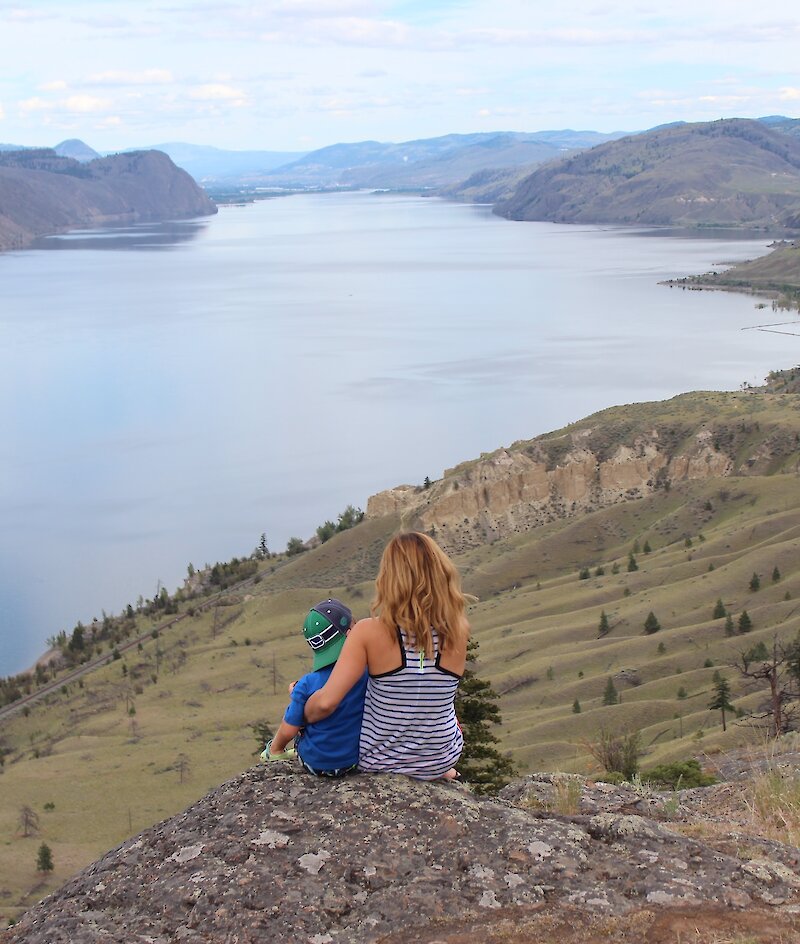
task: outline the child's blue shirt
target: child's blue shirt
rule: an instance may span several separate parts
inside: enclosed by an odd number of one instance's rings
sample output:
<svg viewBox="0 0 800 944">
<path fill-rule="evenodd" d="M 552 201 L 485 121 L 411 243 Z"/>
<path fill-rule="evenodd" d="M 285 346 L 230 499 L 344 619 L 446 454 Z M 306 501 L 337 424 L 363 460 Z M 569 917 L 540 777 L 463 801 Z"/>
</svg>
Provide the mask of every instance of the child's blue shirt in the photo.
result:
<svg viewBox="0 0 800 944">
<path fill-rule="evenodd" d="M 357 764 L 359 759 L 359 741 L 368 675 L 367 670 L 345 696 L 334 712 L 326 718 L 311 724 L 304 722 L 304 706 L 309 697 L 325 685 L 333 669 L 333 664 L 300 677 L 291 694 L 291 701 L 284 715 L 285 722 L 294 726 L 304 727 L 295 745 L 302 760 L 315 770 L 322 771 L 346 768 Z"/>
</svg>

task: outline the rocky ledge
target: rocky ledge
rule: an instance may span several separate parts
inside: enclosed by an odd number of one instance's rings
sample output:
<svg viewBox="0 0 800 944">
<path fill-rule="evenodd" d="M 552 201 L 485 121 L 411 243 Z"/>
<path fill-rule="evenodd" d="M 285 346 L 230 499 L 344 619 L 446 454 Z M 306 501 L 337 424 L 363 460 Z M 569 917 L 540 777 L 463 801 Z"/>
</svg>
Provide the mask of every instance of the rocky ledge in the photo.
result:
<svg viewBox="0 0 800 944">
<path fill-rule="evenodd" d="M 554 775 L 524 778 L 497 800 L 474 797 L 465 787 L 415 782 L 399 776 L 358 776 L 340 781 L 319 780 L 283 765 L 253 768 L 215 790 L 181 814 L 156 825 L 112 851 L 31 910 L 7 934 L 6 941 L 41 944 L 255 942 L 271 940 L 324 944 L 369 942 L 551 940 L 521 933 L 535 917 L 550 916 L 549 934 L 556 931 L 556 918 L 567 931 L 558 940 L 674 940 L 645 934 L 640 923 L 637 938 L 594 936 L 601 922 L 652 919 L 698 913 L 732 918 L 732 927 L 747 914 L 756 915 L 759 926 L 799 933 L 800 850 L 772 843 L 756 863 L 682 834 L 655 818 L 658 803 L 640 804 L 634 791 L 579 782 L 577 814 L 553 813 L 559 785 Z"/>
</svg>

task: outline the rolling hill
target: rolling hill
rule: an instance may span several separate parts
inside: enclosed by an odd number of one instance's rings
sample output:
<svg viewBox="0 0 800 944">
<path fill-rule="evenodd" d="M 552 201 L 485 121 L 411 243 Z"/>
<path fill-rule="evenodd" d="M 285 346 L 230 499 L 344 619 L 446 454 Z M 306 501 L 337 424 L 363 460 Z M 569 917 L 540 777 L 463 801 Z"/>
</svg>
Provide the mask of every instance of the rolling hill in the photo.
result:
<svg viewBox="0 0 800 944">
<path fill-rule="evenodd" d="M 761 121 L 733 119 L 706 123 L 671 126 L 610 142 L 538 169 L 519 184 L 512 196 L 496 205 L 495 212 L 509 219 L 566 222 L 699 226 L 756 226 L 777 230 L 795 225 L 800 206 L 800 141 L 793 135 L 772 129 Z"/>
<path fill-rule="evenodd" d="M 52 690 L 39 701 L 2 717 L 0 829 L 10 840 L 0 847 L 0 887 L 6 890 L 1 913 L 12 916 L 105 850 L 184 806 L 253 763 L 257 742 L 250 726 L 260 721 L 275 725 L 285 707 L 287 683 L 304 671 L 309 659 L 299 633 L 299 614 L 331 593 L 349 601 L 358 617 L 366 615 L 377 565 L 385 542 L 399 527 L 424 527 L 449 549 L 463 574 L 465 589 L 479 598 L 468 613 L 479 648 L 478 670 L 500 693 L 502 748 L 510 752 L 520 770 L 593 770 L 587 743 L 604 730 L 638 729 L 646 752 L 645 765 L 734 748 L 760 738 L 744 721 L 764 706 L 765 691 L 748 685 L 728 664 L 743 650 L 795 638 L 800 630 L 800 368 L 774 375 L 764 389 L 727 393 L 697 392 L 663 402 L 617 406 L 550 434 L 513 444 L 454 468 L 429 485 L 403 485 L 370 499 L 367 520 L 304 553 L 251 562 L 248 579 L 223 590 L 196 573 L 174 600 L 175 616 L 145 610 L 110 620 L 111 636 L 88 644 L 111 661 L 78 679 L 56 671 Z M 21 806 L 33 808 L 56 863 L 55 875 L 38 885 L 18 862 L 34 848 L 17 834 Z M 729 678 L 734 706 L 743 718 L 723 732 L 718 713 L 708 709 L 717 670 Z M 719 600 L 735 622 L 732 636 L 715 612 Z M 620 696 L 618 704 L 603 704 L 609 678 Z M 661 627 L 648 635 L 643 624 L 652 610 Z M 736 630 L 743 610 L 752 618 L 749 632 Z M 598 628 L 604 611 L 610 624 L 605 634 Z"/>
</svg>

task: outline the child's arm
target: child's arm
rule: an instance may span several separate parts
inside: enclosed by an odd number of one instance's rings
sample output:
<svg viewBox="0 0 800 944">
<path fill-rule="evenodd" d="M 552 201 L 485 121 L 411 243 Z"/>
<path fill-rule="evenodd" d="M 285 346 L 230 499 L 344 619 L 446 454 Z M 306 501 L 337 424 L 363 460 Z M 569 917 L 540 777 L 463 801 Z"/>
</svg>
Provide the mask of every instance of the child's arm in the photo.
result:
<svg viewBox="0 0 800 944">
<path fill-rule="evenodd" d="M 275 735 L 269 743 L 269 754 L 272 756 L 282 754 L 285 750 L 288 744 L 301 730 L 299 726 L 289 724 L 284 721 L 282 721 Z"/>
</svg>

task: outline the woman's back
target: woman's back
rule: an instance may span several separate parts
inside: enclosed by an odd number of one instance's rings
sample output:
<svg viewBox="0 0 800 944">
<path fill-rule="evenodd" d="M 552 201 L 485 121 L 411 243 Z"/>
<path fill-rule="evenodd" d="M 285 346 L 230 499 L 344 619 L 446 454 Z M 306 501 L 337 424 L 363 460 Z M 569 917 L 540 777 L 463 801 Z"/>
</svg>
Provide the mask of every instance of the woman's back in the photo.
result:
<svg viewBox="0 0 800 944">
<path fill-rule="evenodd" d="M 463 750 L 463 737 L 455 716 L 454 697 L 463 669 L 463 659 L 457 654 L 440 652 L 438 634 L 432 630 L 433 653 L 430 657 L 416 648 L 415 641 L 397 627 L 393 643 L 386 626 L 378 620 L 363 621 L 359 628 L 364 632 L 366 623 L 374 623 L 367 647 L 369 674 L 359 749 L 359 768 L 366 771 L 391 771 L 422 779 L 436 779 L 452 768 Z M 457 672 L 448 667 L 454 665 L 462 671 Z"/>
</svg>

